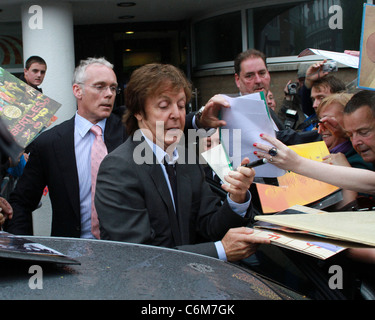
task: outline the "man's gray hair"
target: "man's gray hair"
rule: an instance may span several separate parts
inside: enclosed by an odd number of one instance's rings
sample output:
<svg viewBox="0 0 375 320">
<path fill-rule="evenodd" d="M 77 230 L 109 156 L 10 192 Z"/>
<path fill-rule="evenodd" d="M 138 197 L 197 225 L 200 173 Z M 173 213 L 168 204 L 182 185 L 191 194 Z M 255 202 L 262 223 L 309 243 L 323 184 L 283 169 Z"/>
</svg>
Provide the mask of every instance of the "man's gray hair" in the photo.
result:
<svg viewBox="0 0 375 320">
<path fill-rule="evenodd" d="M 74 72 L 73 77 L 72 83 L 75 84 L 81 84 L 85 82 L 85 76 L 86 68 L 91 65 L 96 64 L 104 65 L 105 66 L 111 69 L 115 66 L 108 61 L 103 57 L 97 58 L 91 58 L 93 57 L 82 60 L 81 60 L 79 65 L 76 68 Z"/>
</svg>

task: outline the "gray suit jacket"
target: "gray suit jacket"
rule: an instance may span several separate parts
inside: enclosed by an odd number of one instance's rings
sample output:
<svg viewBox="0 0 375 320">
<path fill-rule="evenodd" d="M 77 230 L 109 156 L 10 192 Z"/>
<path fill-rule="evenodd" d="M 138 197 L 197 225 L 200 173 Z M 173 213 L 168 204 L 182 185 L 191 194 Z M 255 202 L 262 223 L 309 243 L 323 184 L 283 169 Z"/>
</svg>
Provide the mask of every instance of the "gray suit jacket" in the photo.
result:
<svg viewBox="0 0 375 320">
<path fill-rule="evenodd" d="M 251 205 L 244 219 L 233 212 L 226 201 L 221 205 L 220 199 L 213 193 L 205 180 L 204 172 L 199 164 L 177 164 L 178 213 L 175 213 L 167 184 L 162 169 L 155 159 L 151 150 L 146 142 L 134 141 L 132 136 L 103 160 L 98 173 L 95 203 L 100 223 L 101 233 L 101 239 L 106 239 L 175 248 L 217 257 L 217 255 L 213 241 L 221 240 L 230 228 L 242 226 L 249 224 L 254 216 L 254 210 Z M 152 154 L 152 163 L 136 164 L 133 157 L 134 151 L 138 152 L 143 148 L 145 153 Z"/>
</svg>

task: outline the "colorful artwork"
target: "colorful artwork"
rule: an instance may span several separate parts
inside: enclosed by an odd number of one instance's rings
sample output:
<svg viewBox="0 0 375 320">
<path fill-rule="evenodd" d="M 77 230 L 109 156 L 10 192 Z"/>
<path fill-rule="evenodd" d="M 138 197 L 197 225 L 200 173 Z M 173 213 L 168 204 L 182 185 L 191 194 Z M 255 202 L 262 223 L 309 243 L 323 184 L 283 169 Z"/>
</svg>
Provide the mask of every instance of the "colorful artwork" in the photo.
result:
<svg viewBox="0 0 375 320">
<path fill-rule="evenodd" d="M 31 87 L 0 67 L 0 116 L 10 132 L 21 147 L 25 147 L 43 130 L 50 125 L 51 121 L 55 120 L 54 115 L 61 106 L 61 104 L 55 101 Z"/>
</svg>

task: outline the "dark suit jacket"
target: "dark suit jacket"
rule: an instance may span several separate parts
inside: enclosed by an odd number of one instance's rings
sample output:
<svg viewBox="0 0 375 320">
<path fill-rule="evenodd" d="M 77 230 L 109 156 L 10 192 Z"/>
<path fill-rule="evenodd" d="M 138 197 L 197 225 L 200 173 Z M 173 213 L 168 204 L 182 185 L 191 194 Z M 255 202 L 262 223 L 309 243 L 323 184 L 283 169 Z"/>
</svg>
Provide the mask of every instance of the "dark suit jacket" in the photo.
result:
<svg viewBox="0 0 375 320">
<path fill-rule="evenodd" d="M 212 241 L 221 240 L 230 227 L 237 227 L 249 224 L 254 213 L 251 205 L 248 210 L 246 218 L 241 217 L 231 210 L 226 200 L 222 206 L 219 198 L 213 193 L 205 180 L 205 176 L 202 167 L 198 164 L 184 164 L 178 163 L 176 168 L 178 197 L 178 212 L 176 216 L 166 181 L 162 171 L 146 141 L 140 142 L 129 138 L 126 142 L 116 149 L 103 160 L 98 173 L 95 203 L 100 223 L 101 233 L 101 239 L 106 239 L 174 248 L 178 248 L 217 257 L 214 242 L 195 245 L 203 239 Z M 142 150 L 152 155 L 151 163 L 136 164 L 133 155 Z"/>
<path fill-rule="evenodd" d="M 74 147 L 74 117 L 42 133 L 32 144 L 30 157 L 23 174 L 18 181 L 15 191 L 11 195 L 9 201 L 14 211 L 13 219 L 9 221 L 6 230 L 11 233 L 32 235 L 32 211 L 35 210 L 41 198 L 44 188 L 48 186 L 53 211 L 51 236 L 80 237 L 80 203 L 78 177 Z M 127 137 L 120 119 L 112 114 L 107 120 L 104 136 L 108 152 L 112 151 L 124 141 Z"/>
</svg>

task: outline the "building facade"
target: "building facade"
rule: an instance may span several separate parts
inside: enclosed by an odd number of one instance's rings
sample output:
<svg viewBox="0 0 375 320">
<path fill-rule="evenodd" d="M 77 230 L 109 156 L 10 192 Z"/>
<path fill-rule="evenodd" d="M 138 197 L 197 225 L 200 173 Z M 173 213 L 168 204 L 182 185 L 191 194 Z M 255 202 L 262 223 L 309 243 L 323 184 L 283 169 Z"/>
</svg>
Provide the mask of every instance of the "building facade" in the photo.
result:
<svg viewBox="0 0 375 320">
<path fill-rule="evenodd" d="M 47 61 L 48 67 L 43 89 L 47 95 L 63 104 L 57 115 L 59 122 L 71 117 L 76 108 L 71 89 L 71 80 L 74 67 L 80 60 L 90 56 L 104 56 L 114 64 L 120 85 L 124 88 L 132 71 L 140 65 L 151 62 L 171 63 L 183 69 L 192 82 L 195 94 L 190 108 L 194 110 L 205 103 L 213 94 L 237 92 L 233 75 L 233 60 L 238 53 L 249 48 L 255 48 L 265 52 L 272 79 L 271 89 L 280 103 L 283 97 L 283 89 L 289 80 L 296 80 L 298 67 L 303 63 L 311 63 L 322 58 L 315 56 L 297 58 L 298 54 L 307 47 L 342 52 L 347 49 L 359 51 L 363 3 L 372 3 L 372 0 L 317 0 L 301 1 L 249 0 L 245 1 L 221 0 L 140 0 L 131 2 L 91 0 L 52 1 L 2 0 L 0 6 L 0 66 L 15 74 L 22 73 L 24 61 L 31 55 L 40 55 Z M 338 74 L 347 83 L 356 78 L 356 70 L 340 66 Z M 123 103 L 123 96 L 119 96 L 116 102 L 119 106 Z"/>
</svg>

